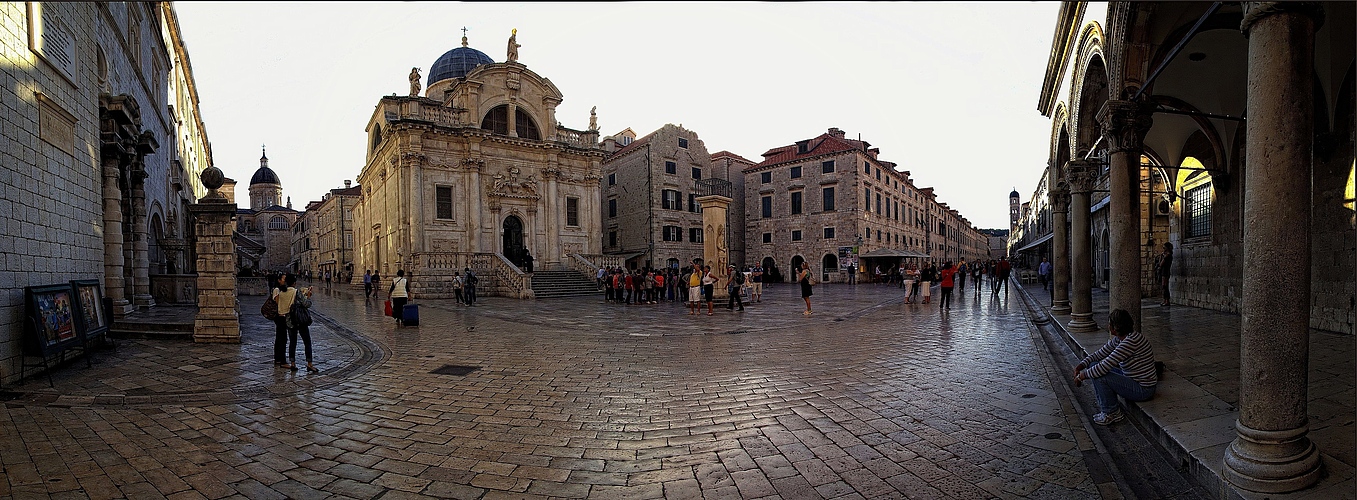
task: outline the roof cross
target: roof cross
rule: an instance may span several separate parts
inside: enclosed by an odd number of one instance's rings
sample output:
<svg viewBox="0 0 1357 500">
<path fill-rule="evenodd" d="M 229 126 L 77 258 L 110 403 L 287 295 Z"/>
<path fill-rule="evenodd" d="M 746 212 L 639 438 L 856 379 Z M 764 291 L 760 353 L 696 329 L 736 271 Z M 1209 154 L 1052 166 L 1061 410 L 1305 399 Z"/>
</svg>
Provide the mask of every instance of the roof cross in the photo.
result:
<svg viewBox="0 0 1357 500">
<path fill-rule="evenodd" d="M 462 41 L 462 45 L 465 47 L 468 43 L 466 33 L 469 30 L 464 26 L 461 30 L 463 33 Z"/>
</svg>

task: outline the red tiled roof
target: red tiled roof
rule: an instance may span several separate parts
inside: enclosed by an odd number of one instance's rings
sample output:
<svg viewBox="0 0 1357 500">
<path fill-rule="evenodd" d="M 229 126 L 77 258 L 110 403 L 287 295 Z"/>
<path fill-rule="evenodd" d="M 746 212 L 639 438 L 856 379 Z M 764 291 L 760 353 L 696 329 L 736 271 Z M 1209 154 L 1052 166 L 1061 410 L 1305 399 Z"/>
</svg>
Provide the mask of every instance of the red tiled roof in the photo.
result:
<svg viewBox="0 0 1357 500">
<path fill-rule="evenodd" d="M 610 157 L 617 157 L 626 154 L 639 148 L 646 143 L 648 143 L 654 132 L 635 140 L 631 143 L 613 153 Z"/>
<path fill-rule="evenodd" d="M 796 144 L 771 149 L 763 154 L 764 161 L 747 168 L 746 171 L 805 158 L 848 151 L 866 151 L 869 144 L 863 141 L 839 138 L 826 133 L 808 141 L 807 153 L 798 153 L 798 148 Z"/>
</svg>

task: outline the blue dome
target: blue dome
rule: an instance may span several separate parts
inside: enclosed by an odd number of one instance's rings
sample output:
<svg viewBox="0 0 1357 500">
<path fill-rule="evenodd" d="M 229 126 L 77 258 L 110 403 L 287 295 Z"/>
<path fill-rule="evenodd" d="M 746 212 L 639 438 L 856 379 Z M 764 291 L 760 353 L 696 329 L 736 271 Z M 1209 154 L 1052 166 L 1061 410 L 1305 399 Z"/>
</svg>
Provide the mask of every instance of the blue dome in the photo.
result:
<svg viewBox="0 0 1357 500">
<path fill-rule="evenodd" d="M 483 64 L 490 64 L 494 63 L 493 59 L 481 51 L 464 46 L 455 48 L 445 53 L 435 61 L 428 74 L 427 85 L 431 85 L 440 81 L 452 78 L 463 78 L 476 67 Z"/>
</svg>

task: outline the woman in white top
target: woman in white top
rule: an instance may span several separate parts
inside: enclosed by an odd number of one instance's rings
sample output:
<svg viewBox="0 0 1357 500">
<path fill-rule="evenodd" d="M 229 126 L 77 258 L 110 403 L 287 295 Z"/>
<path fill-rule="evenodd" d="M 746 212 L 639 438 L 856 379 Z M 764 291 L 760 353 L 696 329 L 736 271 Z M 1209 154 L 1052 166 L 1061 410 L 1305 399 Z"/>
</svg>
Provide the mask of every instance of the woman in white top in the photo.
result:
<svg viewBox="0 0 1357 500">
<path fill-rule="evenodd" d="M 295 275 L 289 273 L 285 278 L 285 289 L 280 290 L 274 289 L 274 298 L 278 305 L 279 314 L 283 319 L 287 329 L 289 349 L 289 361 L 281 366 L 297 371 L 296 352 L 298 336 L 303 340 L 308 372 L 317 370 L 313 365 L 312 346 L 308 325 L 302 325 L 294 322 L 294 315 L 290 314 L 294 308 L 310 308 L 312 303 L 311 298 L 311 289 L 299 290 L 294 287 L 297 279 Z"/>
<path fill-rule="evenodd" d="M 404 276 L 404 270 L 398 270 L 396 278 L 392 282 L 389 292 L 389 298 L 392 303 L 392 315 L 395 319 L 398 326 L 403 326 L 403 309 L 409 298 L 408 281 Z"/>
</svg>

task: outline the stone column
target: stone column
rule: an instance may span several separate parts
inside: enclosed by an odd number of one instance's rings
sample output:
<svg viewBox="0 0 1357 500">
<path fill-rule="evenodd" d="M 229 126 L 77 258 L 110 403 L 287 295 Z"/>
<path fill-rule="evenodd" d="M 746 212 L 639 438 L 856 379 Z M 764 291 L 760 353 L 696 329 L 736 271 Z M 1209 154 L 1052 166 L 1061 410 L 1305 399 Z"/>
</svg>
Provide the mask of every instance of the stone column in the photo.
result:
<svg viewBox="0 0 1357 500">
<path fill-rule="evenodd" d="M 197 263 L 197 312 L 194 323 L 194 341 L 202 343 L 240 343 L 240 331 L 236 297 L 235 248 L 232 238 L 236 205 L 228 202 L 218 190 L 222 184 L 223 174 L 215 167 L 208 167 L 201 175 L 203 183 L 210 191 L 199 202 L 188 206 L 195 222 Z"/>
<path fill-rule="evenodd" d="M 728 278 L 726 268 L 729 264 L 728 248 L 726 246 L 726 234 L 727 214 L 732 198 L 718 195 L 707 195 L 695 198 L 701 208 L 703 218 L 704 264 L 711 266 L 713 275 L 721 279 L 713 289 L 713 299 L 721 299 L 729 297 L 724 287 Z"/>
<path fill-rule="evenodd" d="M 124 261 L 124 246 L 122 200 L 120 184 L 122 153 L 106 152 L 102 158 L 103 185 L 102 190 L 103 203 L 105 290 L 112 302 L 112 315 L 121 318 L 133 310 L 125 294 Z"/>
<path fill-rule="evenodd" d="M 1323 15 L 1317 3 L 1248 2 L 1241 28 L 1248 38 L 1247 106 L 1249 121 L 1246 133 L 1244 251 L 1242 295 L 1239 416 L 1235 426 L 1237 437 L 1224 452 L 1225 478 L 1240 489 L 1268 493 L 1284 493 L 1300 490 L 1316 482 L 1321 475 L 1319 451 L 1308 438 L 1307 402 L 1309 321 L 1311 302 L 1311 165 L 1313 150 L 1313 64 L 1315 35 Z"/>
<path fill-rule="evenodd" d="M 154 299 L 150 293 L 147 212 L 145 192 L 145 180 L 147 176 L 144 163 L 138 158 L 130 172 L 130 189 L 131 223 L 130 232 L 132 239 L 132 256 L 133 304 L 139 308 L 148 308 L 154 306 Z"/>
<path fill-rule="evenodd" d="M 560 242 L 560 232 L 565 223 L 565 207 L 559 205 L 558 188 L 558 179 L 560 175 L 560 165 L 553 160 L 545 172 L 546 188 L 547 217 L 545 231 L 547 248 L 545 255 L 535 256 L 534 270 L 543 268 L 550 269 L 555 269 L 566 259 L 562 253 Z"/>
<path fill-rule="evenodd" d="M 511 137 L 518 137 L 516 130 L 516 111 L 517 107 L 515 102 L 511 99 L 511 100 L 507 107 L 507 122 L 508 126 L 507 135 Z"/>
<path fill-rule="evenodd" d="M 1051 314 L 1070 314 L 1069 295 L 1068 290 L 1070 278 L 1069 241 L 1069 231 L 1067 225 L 1070 197 L 1069 190 L 1063 179 L 1059 179 L 1049 193 L 1052 216 L 1053 237 L 1051 241 L 1052 247 L 1052 299 Z"/>
<path fill-rule="evenodd" d="M 1071 217 L 1070 242 L 1070 274 L 1072 285 L 1070 295 L 1071 315 L 1070 330 L 1076 332 L 1086 332 L 1098 330 L 1098 326 L 1092 315 L 1092 271 L 1089 239 L 1090 233 L 1090 195 L 1093 188 L 1096 171 L 1092 165 L 1083 161 L 1072 161 L 1067 164 L 1065 171 L 1066 181 L 1070 187 L 1071 194 L 1070 211 Z"/>
<path fill-rule="evenodd" d="M 1139 331 L 1141 322 L 1141 252 L 1140 239 L 1141 213 L 1139 188 L 1143 139 L 1152 124 L 1149 107 L 1132 101 L 1114 100 L 1108 102 L 1099 120 L 1103 128 L 1110 158 L 1109 243 L 1110 276 L 1109 309 L 1123 309 L 1130 313 L 1134 320 L 1135 328 Z"/>
</svg>

